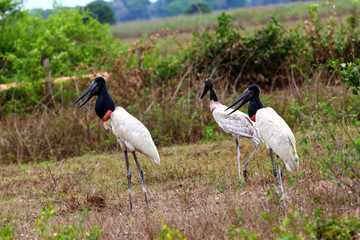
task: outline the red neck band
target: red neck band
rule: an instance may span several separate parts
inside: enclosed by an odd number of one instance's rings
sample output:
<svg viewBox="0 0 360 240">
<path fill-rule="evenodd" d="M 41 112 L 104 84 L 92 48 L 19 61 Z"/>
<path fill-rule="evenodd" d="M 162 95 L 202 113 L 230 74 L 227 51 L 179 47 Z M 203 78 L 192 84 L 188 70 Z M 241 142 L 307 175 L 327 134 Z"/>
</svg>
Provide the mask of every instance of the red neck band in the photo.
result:
<svg viewBox="0 0 360 240">
<path fill-rule="evenodd" d="M 256 120 L 256 114 L 255 114 L 250 118 L 254 123 Z"/>
<path fill-rule="evenodd" d="M 109 110 L 108 110 L 102 119 L 102 121 L 106 121 L 109 120 L 111 115 L 113 111 Z M 119 107 L 115 107 L 115 111 L 117 108 Z"/>
</svg>

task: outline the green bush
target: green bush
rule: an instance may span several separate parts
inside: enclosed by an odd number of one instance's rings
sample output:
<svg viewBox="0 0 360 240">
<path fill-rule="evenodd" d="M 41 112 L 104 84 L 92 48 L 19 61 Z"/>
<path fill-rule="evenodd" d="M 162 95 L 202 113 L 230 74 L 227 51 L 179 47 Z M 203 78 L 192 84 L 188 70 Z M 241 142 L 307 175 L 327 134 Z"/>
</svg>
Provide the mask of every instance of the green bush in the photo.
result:
<svg viewBox="0 0 360 240">
<path fill-rule="evenodd" d="M 308 216 L 304 216 L 304 220 L 303 224 L 305 232 L 308 236 L 310 238 L 327 240 L 334 239 L 356 239 L 360 231 L 360 218 L 358 217 L 352 216 L 347 219 L 339 218 L 338 216 L 332 215 L 328 221 L 323 215 L 321 210 L 318 209 L 313 212 L 314 220 L 310 220 Z"/>
<path fill-rule="evenodd" d="M 194 44 L 190 58 L 196 68 L 197 72 L 209 75 L 215 72 L 216 76 L 224 79 L 235 87 L 240 81 L 249 83 L 255 79 L 261 81 L 262 87 L 276 84 L 279 86 L 289 84 L 285 77 L 291 62 L 295 62 L 300 58 L 299 49 L 306 44 L 300 40 L 296 32 L 286 32 L 275 17 L 271 18 L 267 25 L 261 29 L 256 31 L 254 35 L 246 36 L 241 36 L 240 29 L 233 29 L 230 25 L 231 16 L 225 13 L 218 15 L 218 22 L 219 26 L 215 29 L 215 35 L 205 31 L 196 38 L 197 44 Z"/>
<path fill-rule="evenodd" d="M 358 95 L 360 95 L 360 67 L 360 59 L 356 59 L 356 63 L 348 62 L 350 63 L 342 63 L 338 72 L 343 82 L 347 83 L 347 89 L 351 89 L 353 94 Z"/>
<path fill-rule="evenodd" d="M 359 129 L 360 123 L 360 115 L 357 109 L 360 103 L 360 98 L 356 95 L 352 95 L 348 96 L 344 93 L 340 102 L 338 97 L 332 96 L 330 90 L 326 94 L 314 91 L 310 84 L 310 90 L 302 93 L 303 104 L 295 104 L 296 111 L 300 113 L 300 127 L 304 132 L 309 134 L 300 141 L 299 144 L 303 157 L 309 157 L 314 160 L 313 163 L 319 166 L 319 172 L 315 173 L 322 177 L 337 183 L 338 186 L 343 185 L 351 190 L 356 192 L 360 191 L 360 163 L 359 159 L 360 153 L 360 133 Z"/>
<path fill-rule="evenodd" d="M 0 78 L 0 82 L 5 82 L 14 81 L 15 78 L 21 81 L 28 81 L 35 82 L 45 78 L 45 70 L 43 66 L 43 60 L 48 58 L 50 62 L 50 69 L 53 76 L 72 75 L 78 71 L 88 72 L 90 68 L 98 71 L 107 66 L 108 63 L 103 61 L 105 56 L 116 56 L 116 50 L 122 45 L 119 40 L 114 39 L 111 34 L 107 25 L 100 24 L 97 20 L 92 18 L 88 13 L 77 9 L 60 9 L 53 12 L 47 19 L 43 20 L 41 16 L 31 16 L 26 12 L 22 12 L 22 14 L 5 21 L 6 19 L 0 20 L 3 25 L 2 33 L 7 34 L 0 34 L 0 64 L 2 71 Z"/>
</svg>

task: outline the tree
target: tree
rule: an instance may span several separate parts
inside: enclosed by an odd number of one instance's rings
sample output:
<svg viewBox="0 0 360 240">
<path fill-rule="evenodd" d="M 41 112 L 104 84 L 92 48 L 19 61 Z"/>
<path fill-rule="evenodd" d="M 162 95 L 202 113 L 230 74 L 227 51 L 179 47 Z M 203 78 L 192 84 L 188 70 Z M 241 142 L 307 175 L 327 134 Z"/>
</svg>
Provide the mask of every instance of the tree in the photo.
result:
<svg viewBox="0 0 360 240">
<path fill-rule="evenodd" d="M 184 13 L 188 15 L 194 14 L 197 13 L 210 13 L 211 11 L 211 7 L 205 2 L 193 2 L 195 3 L 191 3 L 185 10 Z"/>
<path fill-rule="evenodd" d="M 115 16 L 114 12 L 110 6 L 106 3 L 102 1 L 96 1 L 88 4 L 85 8 L 85 9 L 89 11 L 91 15 L 98 19 L 99 22 L 103 24 L 106 23 L 113 24 L 117 21 L 115 21 Z"/>
<path fill-rule="evenodd" d="M 177 0 L 172 2 L 166 7 L 167 12 L 172 16 L 173 15 L 178 15 L 183 13 L 184 12 L 184 8 L 183 4 L 181 0 Z"/>
<path fill-rule="evenodd" d="M 11 26 L 15 24 L 17 20 L 23 16 L 23 14 L 21 11 L 22 4 L 22 0 L 0 0 L 0 82 L 2 82 L 3 76 L 6 72 L 6 68 L 10 65 L 10 61 L 7 53 L 14 51 L 15 46 L 15 42 L 11 40 L 19 38 L 19 36 L 16 31 L 16 30 Z M 9 29 L 9 31 L 6 30 Z"/>
<path fill-rule="evenodd" d="M 22 0 L 1 0 L 0 3 L 0 21 L 2 29 L 3 31 L 4 29 L 6 24 L 11 21 L 11 20 L 16 18 L 20 13 L 21 15 L 21 8 L 23 3 Z"/>
<path fill-rule="evenodd" d="M 26 11 L 19 17 L 15 19 L 12 23 L 5 26 L 4 33 L 0 35 L 0 81 L 5 81 L 13 79 L 16 74 L 20 80 L 25 80 L 36 81 L 44 78 L 45 74 L 43 63 L 44 59 L 49 58 L 49 68 L 53 76 L 72 75 L 74 70 L 87 69 L 83 66 L 91 66 L 95 68 L 99 68 L 104 66 L 103 58 L 105 54 L 108 56 L 116 54 L 114 49 L 122 45 L 114 39 L 110 31 L 108 26 L 100 24 L 97 20 L 91 17 L 88 12 L 82 11 L 79 9 L 67 9 L 63 8 L 52 12 L 50 16 L 45 20 L 39 15 L 31 16 Z M 86 23 L 83 19 L 87 19 Z"/>
</svg>

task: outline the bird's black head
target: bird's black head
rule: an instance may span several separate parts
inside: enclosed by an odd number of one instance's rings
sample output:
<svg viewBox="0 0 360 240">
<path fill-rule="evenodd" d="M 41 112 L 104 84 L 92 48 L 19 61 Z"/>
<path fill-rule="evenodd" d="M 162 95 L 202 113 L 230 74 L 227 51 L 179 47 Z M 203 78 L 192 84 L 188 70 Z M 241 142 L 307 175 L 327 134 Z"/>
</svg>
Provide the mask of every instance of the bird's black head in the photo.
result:
<svg viewBox="0 0 360 240">
<path fill-rule="evenodd" d="M 255 84 L 250 85 L 247 89 L 247 90 L 251 92 L 252 92 L 253 96 L 259 95 L 261 91 L 259 87 Z"/>
<path fill-rule="evenodd" d="M 78 109 L 85 105 L 93 96 L 98 96 L 95 107 L 95 110 L 99 118 L 103 119 L 104 116 L 108 110 L 114 111 L 115 107 L 114 101 L 112 99 L 107 92 L 106 83 L 105 79 L 102 77 L 96 77 L 93 81 L 89 86 L 74 103 L 74 104 L 81 100 L 83 98 L 88 94 L 89 94 L 85 101 L 78 107 Z"/>
<path fill-rule="evenodd" d="M 249 115 L 250 117 L 255 114 L 257 110 L 263 107 L 263 106 L 259 98 L 260 90 L 260 89 L 256 84 L 252 84 L 247 88 L 241 96 L 226 109 L 227 110 L 235 105 L 241 101 L 242 101 L 238 107 L 230 113 L 230 114 L 234 112 L 240 108 L 246 103 L 250 101 L 252 106 L 249 105 Z M 252 104 L 253 100 L 257 100 L 253 103 L 255 104 Z"/>
<path fill-rule="evenodd" d="M 204 88 L 200 98 L 202 99 L 207 93 L 209 90 L 210 92 L 210 100 L 218 101 L 217 97 L 213 89 L 213 79 L 211 78 L 207 78 L 205 81 Z"/>
</svg>

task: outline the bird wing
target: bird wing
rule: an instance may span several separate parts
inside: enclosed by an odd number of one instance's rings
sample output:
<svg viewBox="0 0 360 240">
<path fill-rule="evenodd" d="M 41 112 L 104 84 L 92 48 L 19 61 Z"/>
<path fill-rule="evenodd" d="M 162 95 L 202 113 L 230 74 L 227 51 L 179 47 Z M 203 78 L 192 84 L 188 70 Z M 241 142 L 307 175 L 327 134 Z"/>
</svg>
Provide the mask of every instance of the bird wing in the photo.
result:
<svg viewBox="0 0 360 240">
<path fill-rule="evenodd" d="M 256 128 L 255 125 L 250 119 L 247 114 L 244 113 L 239 111 L 236 111 L 230 115 L 231 109 L 225 112 L 225 111 L 227 107 L 221 104 L 217 104 L 219 105 L 213 110 L 213 116 L 218 125 L 226 132 L 234 134 L 240 136 L 249 137 L 253 137 L 257 139 L 259 142 L 259 136 Z"/>
<path fill-rule="evenodd" d="M 268 108 L 263 108 L 257 111 L 256 116 L 256 121 L 258 130 L 261 138 L 284 162 L 288 171 L 293 172 L 297 172 L 299 169 L 299 158 L 296 151 L 296 141 L 294 136 L 290 128 L 282 118 L 278 115 L 274 109 L 267 107 Z"/>
<path fill-rule="evenodd" d="M 111 115 L 110 119 L 111 121 L 111 126 L 113 134 L 119 139 L 123 140 L 129 143 L 138 151 L 149 157 L 155 164 L 160 164 L 160 158 L 157 149 L 147 128 L 137 119 L 131 115 L 122 107 L 118 107 Z"/>
</svg>

